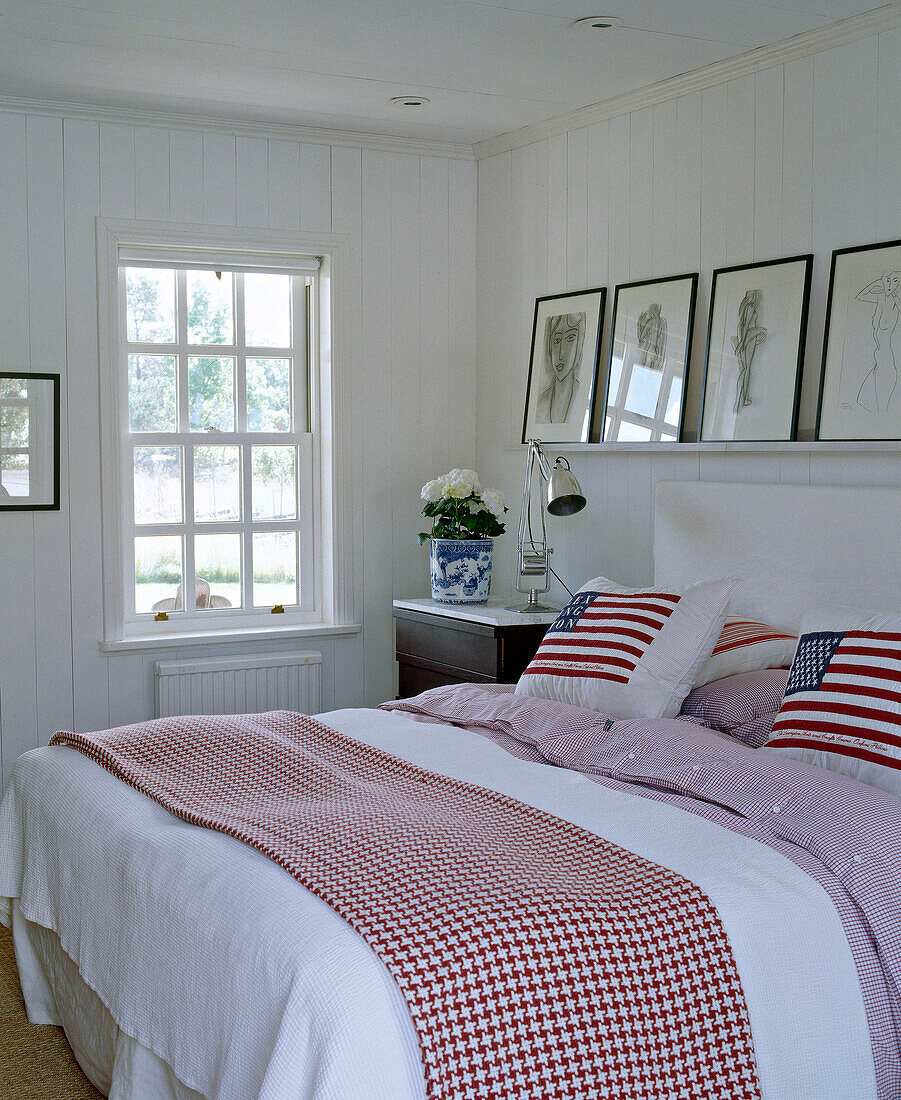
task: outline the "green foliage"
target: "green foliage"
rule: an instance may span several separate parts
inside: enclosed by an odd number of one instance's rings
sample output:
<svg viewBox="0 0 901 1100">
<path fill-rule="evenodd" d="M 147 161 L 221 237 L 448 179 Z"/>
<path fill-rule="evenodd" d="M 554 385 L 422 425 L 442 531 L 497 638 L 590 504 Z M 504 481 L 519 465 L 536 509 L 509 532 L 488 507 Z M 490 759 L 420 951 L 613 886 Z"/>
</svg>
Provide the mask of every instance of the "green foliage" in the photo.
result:
<svg viewBox="0 0 901 1100">
<path fill-rule="evenodd" d="M 430 538 L 443 539 L 486 539 L 498 536 L 505 532 L 505 526 L 484 505 L 478 494 L 472 494 L 462 499 L 445 498 L 427 503 L 421 513 L 433 520 L 431 531 L 418 534 L 420 545 Z"/>
</svg>

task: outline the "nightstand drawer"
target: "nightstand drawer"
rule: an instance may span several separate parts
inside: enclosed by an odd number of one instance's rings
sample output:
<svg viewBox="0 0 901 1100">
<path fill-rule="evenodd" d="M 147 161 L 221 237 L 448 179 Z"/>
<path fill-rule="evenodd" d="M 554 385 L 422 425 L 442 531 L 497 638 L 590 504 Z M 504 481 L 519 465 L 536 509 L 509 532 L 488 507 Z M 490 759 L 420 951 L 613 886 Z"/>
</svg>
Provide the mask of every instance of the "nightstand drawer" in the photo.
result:
<svg viewBox="0 0 901 1100">
<path fill-rule="evenodd" d="M 508 611 L 496 600 L 490 605 L 475 605 L 471 608 L 449 607 L 447 613 L 438 612 L 433 601 L 395 601 L 394 611 L 399 698 L 408 697 L 437 686 L 464 682 L 515 683 L 534 654 L 555 615 L 531 616 L 523 620 Z"/>
<path fill-rule="evenodd" d="M 407 656 L 423 658 L 430 664 L 447 666 L 493 678 L 497 674 L 498 662 L 498 640 L 492 631 L 477 634 L 466 624 L 431 616 L 426 622 L 397 617 L 396 622 L 396 648 L 398 657 Z"/>
</svg>

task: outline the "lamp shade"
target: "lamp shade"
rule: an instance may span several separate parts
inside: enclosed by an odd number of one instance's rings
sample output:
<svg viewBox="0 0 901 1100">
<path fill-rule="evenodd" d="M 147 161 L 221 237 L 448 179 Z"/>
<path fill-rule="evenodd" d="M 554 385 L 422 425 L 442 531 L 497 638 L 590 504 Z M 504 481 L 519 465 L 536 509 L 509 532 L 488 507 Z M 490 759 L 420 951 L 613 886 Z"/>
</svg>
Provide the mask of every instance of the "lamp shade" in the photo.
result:
<svg viewBox="0 0 901 1100">
<path fill-rule="evenodd" d="M 582 510 L 586 505 L 586 499 L 583 495 L 578 481 L 571 471 L 565 458 L 559 457 L 556 461 L 548 483 L 547 496 L 547 509 L 550 514 L 557 516 L 566 516 L 574 514 Z"/>
</svg>

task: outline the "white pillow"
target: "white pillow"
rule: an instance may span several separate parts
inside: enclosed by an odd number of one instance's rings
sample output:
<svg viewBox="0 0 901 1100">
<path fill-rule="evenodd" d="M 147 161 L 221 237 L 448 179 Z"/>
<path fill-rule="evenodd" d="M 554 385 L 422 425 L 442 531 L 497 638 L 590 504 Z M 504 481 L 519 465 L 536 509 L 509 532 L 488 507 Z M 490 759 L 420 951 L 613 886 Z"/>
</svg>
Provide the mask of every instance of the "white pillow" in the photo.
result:
<svg viewBox="0 0 901 1100">
<path fill-rule="evenodd" d="M 805 761 L 901 796 L 901 614 L 889 615 L 846 607 L 819 609 L 806 615 L 780 710 L 765 747 L 788 757 Z"/>
<path fill-rule="evenodd" d="M 697 671 L 709 656 L 723 626 L 729 599 L 737 580 L 733 578 L 704 582 L 685 588 L 625 588 L 601 576 L 584 585 L 555 620 L 516 687 L 516 693 L 562 701 L 617 718 L 645 718 L 674 717 L 694 683 Z"/>
<path fill-rule="evenodd" d="M 711 655 L 698 672 L 694 686 L 699 687 L 714 680 L 741 673 L 788 666 L 792 661 L 798 638 L 761 622 L 737 616 L 727 616 L 720 636 L 715 644 Z"/>
</svg>

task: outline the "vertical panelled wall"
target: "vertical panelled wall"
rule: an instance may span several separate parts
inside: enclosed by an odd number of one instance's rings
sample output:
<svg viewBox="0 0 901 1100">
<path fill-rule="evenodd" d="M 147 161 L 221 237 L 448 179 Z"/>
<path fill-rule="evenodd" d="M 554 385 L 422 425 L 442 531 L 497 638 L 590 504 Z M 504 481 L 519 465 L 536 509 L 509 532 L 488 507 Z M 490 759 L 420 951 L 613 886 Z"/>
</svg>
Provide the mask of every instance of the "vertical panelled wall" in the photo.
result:
<svg viewBox="0 0 901 1100">
<path fill-rule="evenodd" d="M 215 652 L 199 647 L 107 656 L 101 653 L 102 615 L 98 338 L 95 231 L 96 216 L 350 234 L 350 346 L 341 364 L 349 411 L 347 477 L 338 490 L 353 497 L 354 618 L 365 623 L 364 634 L 283 641 L 267 648 L 314 648 L 323 652 L 323 707 L 355 705 L 391 697 L 393 686 L 391 596 L 425 590 L 428 568 L 415 541 L 422 481 L 470 455 L 474 449 L 476 169 L 474 163 L 449 158 L 73 118 L 0 111 L 0 370 L 60 371 L 62 378 L 62 509 L 54 513 L 0 513 L 0 762 L 4 784 L 17 754 L 46 741 L 56 728 L 97 729 L 152 716 L 152 663 L 158 659 Z M 218 654 L 266 648 L 246 645 L 216 648 Z"/>
<path fill-rule="evenodd" d="M 534 300 L 541 295 L 598 286 L 609 287 L 600 377 L 604 383 L 614 285 L 629 281 L 700 270 L 698 310 L 691 367 L 687 424 L 696 425 L 704 355 L 711 272 L 718 267 L 810 252 L 816 255 L 800 422 L 809 435 L 814 426 L 831 250 L 901 236 L 901 32 L 892 30 L 495 155 L 479 161 L 478 468 L 484 479 L 509 493 L 512 532 L 518 520 L 524 453 L 520 440 Z M 651 528 L 654 484 L 662 479 L 898 484 L 901 479 L 901 453 L 790 450 L 744 453 L 608 451 L 600 448 L 568 455 L 590 502 L 583 514 L 549 522 L 554 566 L 571 587 L 601 572 L 626 583 L 646 583 L 652 575 Z M 515 534 L 500 540 L 499 592 L 508 592 L 515 556 Z"/>
</svg>

